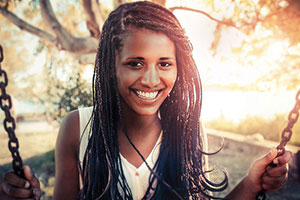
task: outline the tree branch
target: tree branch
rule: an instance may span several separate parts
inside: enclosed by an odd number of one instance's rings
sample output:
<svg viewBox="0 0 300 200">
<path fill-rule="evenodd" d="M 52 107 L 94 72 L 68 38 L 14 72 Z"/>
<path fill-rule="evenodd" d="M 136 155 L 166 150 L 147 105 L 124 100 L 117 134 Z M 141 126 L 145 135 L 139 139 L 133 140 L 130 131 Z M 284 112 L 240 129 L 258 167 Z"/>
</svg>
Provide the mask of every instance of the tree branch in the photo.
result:
<svg viewBox="0 0 300 200">
<path fill-rule="evenodd" d="M 104 20 L 101 14 L 100 5 L 99 6 L 98 0 L 92 0 L 92 9 L 94 13 L 98 26 L 100 33 L 102 29 L 102 28 L 104 24 Z"/>
<path fill-rule="evenodd" d="M 52 43 L 56 43 L 56 39 L 50 34 L 29 24 L 11 12 L 6 9 L 2 7 L 0 7 L 0 13 L 6 18 L 22 30 L 24 30 L 30 33 L 39 37 L 44 40 Z"/>
<path fill-rule="evenodd" d="M 99 26 L 96 19 L 95 15 L 92 8 L 92 0 L 82 0 L 82 4 L 86 15 L 86 19 L 87 27 L 89 30 L 91 34 L 91 36 L 97 39 L 98 39 L 100 35 Z"/>
<path fill-rule="evenodd" d="M 218 23 L 218 24 L 222 24 L 227 26 L 231 26 L 232 27 L 237 28 L 237 27 L 234 22 L 230 20 L 222 21 L 213 17 L 207 13 L 201 10 L 191 8 L 183 7 L 172 7 L 168 9 L 172 11 L 173 12 L 175 10 L 183 10 L 190 11 L 203 14 L 204 15 L 210 19 Z"/>
<path fill-rule="evenodd" d="M 97 44 L 95 40 L 90 37 L 80 38 L 76 38 L 71 35 L 59 22 L 56 17 L 54 13 L 51 5 L 49 0 L 39 0 L 39 1 L 41 8 L 41 13 L 44 20 L 51 30 L 53 31 L 57 38 L 57 44 L 58 49 L 63 50 L 65 50 L 74 53 L 89 53 L 96 52 L 97 48 Z"/>
</svg>

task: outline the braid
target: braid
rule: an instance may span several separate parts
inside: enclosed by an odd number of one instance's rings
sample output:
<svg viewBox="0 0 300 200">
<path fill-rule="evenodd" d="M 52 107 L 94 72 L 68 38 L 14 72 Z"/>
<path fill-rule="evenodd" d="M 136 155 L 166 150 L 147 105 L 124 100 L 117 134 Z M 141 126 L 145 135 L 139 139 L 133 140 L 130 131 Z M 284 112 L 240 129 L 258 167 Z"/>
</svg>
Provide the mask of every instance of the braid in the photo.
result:
<svg viewBox="0 0 300 200">
<path fill-rule="evenodd" d="M 83 188 L 79 197 L 83 199 L 133 199 L 131 191 L 125 178 L 119 154 L 117 130 L 122 123 L 120 100 L 120 95 L 118 91 L 115 64 L 115 53 L 122 48 L 122 36 L 133 29 L 143 28 L 166 34 L 174 42 L 176 50 L 177 72 L 177 79 L 173 89 L 160 108 L 161 120 L 163 134 L 159 157 L 153 169 L 148 168 L 151 172 L 149 180 L 149 186 L 144 198 L 146 200 L 151 190 L 155 190 L 152 199 L 199 199 L 212 198 L 210 192 L 225 190 L 227 183 L 227 177 L 219 184 L 212 183 L 206 177 L 204 156 L 200 122 L 200 116 L 202 100 L 202 89 L 199 73 L 192 57 L 192 46 L 175 16 L 172 12 L 156 4 L 149 2 L 135 2 L 121 5 L 110 14 L 103 27 L 96 57 L 93 79 L 93 119 L 90 133 L 90 137 L 83 163 Z M 127 139 L 140 155 L 141 155 L 129 138 Z M 153 189 L 154 181 L 158 180 L 157 185 Z"/>
</svg>

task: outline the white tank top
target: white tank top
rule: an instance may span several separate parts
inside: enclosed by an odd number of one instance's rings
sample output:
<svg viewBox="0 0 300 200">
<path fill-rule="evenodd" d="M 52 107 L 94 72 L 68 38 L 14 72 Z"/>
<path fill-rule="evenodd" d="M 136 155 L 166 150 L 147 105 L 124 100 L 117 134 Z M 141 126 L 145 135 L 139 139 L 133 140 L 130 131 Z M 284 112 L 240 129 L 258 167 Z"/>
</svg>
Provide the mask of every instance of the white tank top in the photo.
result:
<svg viewBox="0 0 300 200">
<path fill-rule="evenodd" d="M 121 161 L 124 174 L 129 187 L 130 187 L 134 200 L 139 200 L 143 198 L 145 194 L 149 184 L 150 169 L 149 171 L 144 161 L 138 168 L 133 165 L 125 158 L 120 154 Z M 86 108 L 79 108 L 80 130 L 80 139 L 81 137 L 79 156 L 81 168 L 83 168 L 83 164 L 82 164 L 85 152 L 88 144 L 90 127 L 92 122 L 91 118 L 93 107 L 88 107 Z M 161 133 L 154 147 L 149 155 L 146 160 L 146 161 L 151 168 L 153 168 L 158 158 L 159 154 L 160 146 L 162 135 Z M 153 195 L 154 191 L 150 191 L 149 199 Z M 155 188 L 157 181 L 155 181 L 153 187 Z M 82 183 L 81 186 L 82 188 Z"/>
</svg>

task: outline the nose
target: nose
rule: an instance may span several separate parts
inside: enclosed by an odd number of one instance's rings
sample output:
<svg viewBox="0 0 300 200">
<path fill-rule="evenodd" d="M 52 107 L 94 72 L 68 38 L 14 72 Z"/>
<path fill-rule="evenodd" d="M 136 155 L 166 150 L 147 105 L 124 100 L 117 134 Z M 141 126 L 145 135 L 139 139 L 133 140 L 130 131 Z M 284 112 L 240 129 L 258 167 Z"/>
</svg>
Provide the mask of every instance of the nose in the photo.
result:
<svg viewBox="0 0 300 200">
<path fill-rule="evenodd" d="M 146 67 L 141 80 L 141 83 L 145 86 L 149 88 L 155 88 L 160 82 L 160 77 L 159 70 L 155 65 L 151 65 L 151 66 Z"/>
</svg>

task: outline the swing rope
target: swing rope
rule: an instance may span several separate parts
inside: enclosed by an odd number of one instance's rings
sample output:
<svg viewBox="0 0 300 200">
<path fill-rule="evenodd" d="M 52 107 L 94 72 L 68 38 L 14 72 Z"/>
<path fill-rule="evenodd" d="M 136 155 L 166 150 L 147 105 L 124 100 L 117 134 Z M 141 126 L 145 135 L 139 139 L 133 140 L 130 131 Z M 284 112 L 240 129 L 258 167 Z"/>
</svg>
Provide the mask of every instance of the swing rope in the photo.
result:
<svg viewBox="0 0 300 200">
<path fill-rule="evenodd" d="M 300 103 L 300 89 L 299 89 L 296 95 L 296 102 L 294 107 L 291 111 L 288 116 L 288 123 L 286 127 L 283 130 L 281 134 L 281 140 L 280 144 L 277 146 L 277 150 L 278 152 L 277 157 L 283 155 L 285 152 L 285 147 L 287 143 L 291 138 L 293 131 L 292 133 L 292 129 L 294 125 L 297 121 L 299 117 Z M 263 189 L 257 194 L 256 199 L 257 200 L 265 200 L 266 198 L 265 190 Z M 276 165 L 272 163 L 271 162 L 270 166 L 275 167 Z"/>
<path fill-rule="evenodd" d="M 1 92 L 0 99 L 0 106 L 2 110 L 3 110 L 5 114 L 5 118 L 3 124 L 4 124 L 4 128 L 6 131 L 9 137 L 8 147 L 13 159 L 12 164 L 13 169 L 16 174 L 22 177 L 24 177 L 23 168 L 23 163 L 21 157 L 19 153 L 19 143 L 17 138 L 15 134 L 15 130 L 16 126 L 15 120 L 10 111 L 12 108 L 12 101 L 10 95 L 6 93 L 6 88 L 8 84 L 8 81 L 7 74 L 2 68 L 1 64 L 4 59 L 3 49 L 1 45 L 0 46 L 0 88 Z"/>
<path fill-rule="evenodd" d="M 289 121 L 287 125 L 283 130 L 281 136 L 281 141 L 277 148 L 279 151 L 279 155 L 280 155 L 284 154 L 285 150 L 284 147 L 290 139 L 292 135 L 292 129 L 294 125 L 297 121 L 299 117 L 300 103 L 300 88 L 296 96 L 296 102 L 294 107 L 291 111 L 288 116 L 288 119 Z"/>
</svg>

